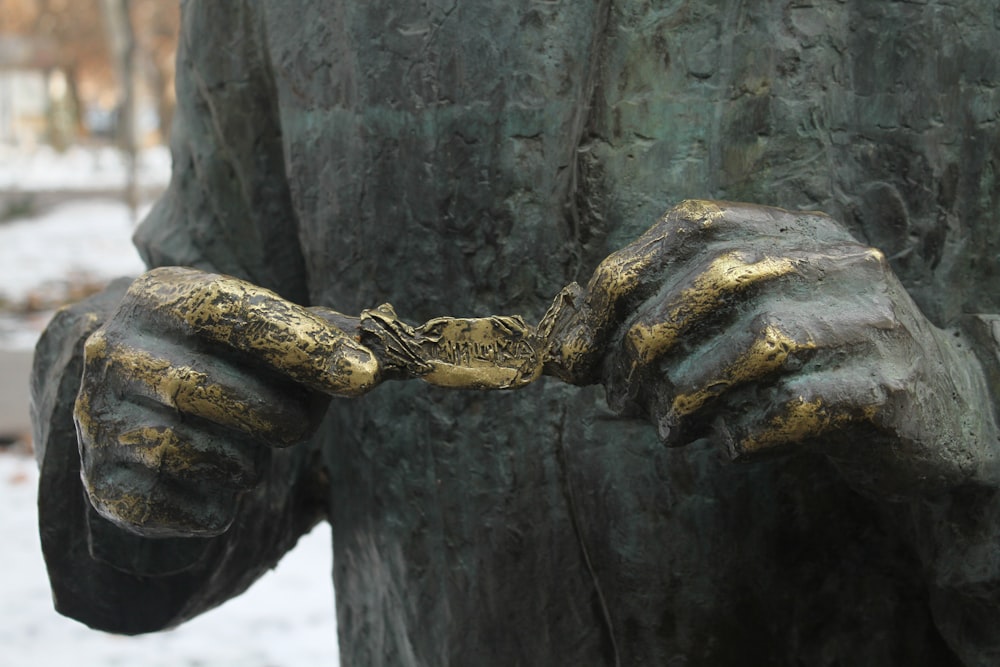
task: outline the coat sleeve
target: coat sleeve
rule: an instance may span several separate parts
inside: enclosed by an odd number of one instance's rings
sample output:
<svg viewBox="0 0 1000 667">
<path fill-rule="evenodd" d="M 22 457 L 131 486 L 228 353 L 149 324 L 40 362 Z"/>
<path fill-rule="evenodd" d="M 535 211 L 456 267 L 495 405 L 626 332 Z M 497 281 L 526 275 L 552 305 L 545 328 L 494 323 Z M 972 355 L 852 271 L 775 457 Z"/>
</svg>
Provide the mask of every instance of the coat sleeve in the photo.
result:
<svg viewBox="0 0 1000 667">
<path fill-rule="evenodd" d="M 82 370 L 82 344 L 112 311 L 128 285 L 123 280 L 99 295 L 60 311 L 47 328 L 36 349 L 32 379 L 32 405 L 36 453 L 41 471 L 39 487 L 40 536 L 57 610 L 101 630 L 131 634 L 171 627 L 242 592 L 321 518 L 323 508 L 306 490 L 312 451 L 308 445 L 275 452 L 272 466 L 257 490 L 243 498 L 239 517 L 227 533 L 215 538 L 147 539 L 125 532 L 98 516 L 86 500 L 80 480 L 80 461 L 72 412 Z M 135 236 L 137 245 L 149 267 L 170 264 L 192 265 L 244 277 L 300 302 L 305 298 L 304 269 L 284 172 L 280 130 L 275 109 L 263 31 L 249 3 L 185 3 L 178 61 L 178 113 L 172 144 L 174 167 L 171 185 Z M 220 38 L 227 46 L 215 48 Z"/>
<path fill-rule="evenodd" d="M 177 62 L 177 109 L 171 140 L 173 167 L 171 184 L 136 233 L 135 243 L 149 267 L 172 265 L 192 266 L 236 276 L 272 290 L 299 304 L 307 298 L 304 262 L 299 242 L 298 225 L 285 174 L 283 139 L 265 29 L 253 3 L 185 3 Z"/>
<path fill-rule="evenodd" d="M 974 484 L 952 489 L 935 497 L 916 500 L 899 507 L 906 514 L 899 524 L 911 530 L 911 540 L 928 574 L 929 603 L 935 622 L 946 641 L 966 665 L 994 665 L 1000 663 L 1000 639 L 995 631 L 1000 619 L 1000 460 L 993 464 L 993 479 L 983 479 Z M 995 407 L 1000 388 L 1000 315 L 969 315 L 959 319 L 959 329 L 965 342 L 972 348 L 983 365 L 986 387 L 993 399 L 985 402 Z"/>
</svg>

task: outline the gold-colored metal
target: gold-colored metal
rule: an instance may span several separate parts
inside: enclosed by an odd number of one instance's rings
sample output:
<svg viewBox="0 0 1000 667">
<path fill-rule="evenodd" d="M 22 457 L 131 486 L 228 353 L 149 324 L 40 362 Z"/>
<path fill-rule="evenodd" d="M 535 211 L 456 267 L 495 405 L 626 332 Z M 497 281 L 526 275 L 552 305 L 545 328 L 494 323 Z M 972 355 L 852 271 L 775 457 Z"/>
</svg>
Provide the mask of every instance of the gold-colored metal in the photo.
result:
<svg viewBox="0 0 1000 667">
<path fill-rule="evenodd" d="M 417 377 L 429 383 L 444 387 L 474 389 L 510 389 L 522 387 L 537 379 L 542 374 L 542 362 L 534 329 L 518 316 L 496 316 L 480 318 L 435 318 L 418 327 L 413 327 L 399 320 L 391 306 L 386 304 L 376 309 L 364 311 L 361 316 L 362 341 L 376 350 L 384 351 L 384 365 L 400 370 L 408 377 Z"/>
<path fill-rule="evenodd" d="M 689 199 L 681 202 L 667 213 L 666 216 L 682 220 L 695 222 L 703 228 L 707 228 L 719 222 L 725 215 L 723 210 L 717 202 L 707 200 Z"/>
<path fill-rule="evenodd" d="M 765 327 L 763 332 L 739 358 L 725 369 L 720 377 L 708 383 L 702 388 L 690 393 L 677 395 L 673 401 L 672 408 L 675 415 L 684 416 L 697 411 L 709 400 L 721 394 L 731 386 L 763 377 L 780 370 L 791 355 L 816 348 L 816 344 L 811 341 L 798 342 L 773 325 Z"/>
<path fill-rule="evenodd" d="M 76 399 L 74 406 L 74 422 L 80 437 L 87 443 L 96 443 L 96 436 L 99 430 L 97 421 L 99 416 L 95 414 L 91 402 L 89 392 L 87 387 L 82 387 Z"/>
<path fill-rule="evenodd" d="M 150 316 L 168 325 L 177 319 L 201 339 L 252 353 L 254 359 L 303 384 L 333 395 L 354 396 L 364 394 L 378 383 L 379 362 L 372 352 L 316 314 L 285 300 L 268 290 L 239 279 L 175 267 L 166 267 L 147 272 L 132 285 L 128 296 L 150 307 Z"/>
<path fill-rule="evenodd" d="M 808 278 L 807 265 L 816 255 L 803 248 L 791 258 L 744 251 L 731 237 L 745 224 L 764 225 L 771 213 L 743 206 L 691 200 L 676 206 L 633 243 L 602 261 L 585 288 L 573 282 L 558 294 L 536 328 L 519 316 L 438 317 L 419 325 L 407 324 L 386 304 L 351 317 L 320 307 L 303 308 L 265 289 L 238 279 L 179 267 L 156 268 L 132 283 L 116 315 L 86 341 L 83 379 L 74 412 L 82 447 L 84 486 L 95 507 L 111 520 L 152 533 L 189 534 L 208 524 L 205 534 L 221 532 L 235 496 L 218 491 L 252 489 L 259 465 L 257 444 L 289 445 L 310 435 L 324 404 L 323 395 L 360 396 L 388 379 L 419 379 L 436 386 L 459 389 L 517 389 L 547 374 L 573 384 L 606 383 L 612 396 L 625 384 L 626 401 L 646 406 L 661 423 L 661 437 L 667 441 L 674 421 L 689 417 L 737 385 L 772 379 L 789 365 L 789 358 L 825 343 L 789 335 L 801 329 L 788 319 L 762 328 L 753 341 L 720 341 L 716 327 L 701 327 L 718 308 L 735 303 L 749 288 L 793 274 Z M 759 410 L 743 415 L 737 430 L 754 421 L 756 428 L 730 444 L 733 456 L 742 457 L 811 438 L 854 421 L 875 419 L 876 407 L 832 405 L 798 396 L 762 422 Z M 693 381 L 675 377 L 691 370 L 674 366 L 655 379 L 660 361 L 687 335 L 709 336 L 724 356 Z M 173 481 L 198 480 L 191 492 L 205 494 L 206 509 L 185 515 L 189 503 L 172 503 L 173 485 L 156 482 L 161 473 Z M 102 485 L 102 475 L 121 464 L 143 470 L 151 487 Z M 684 265 L 709 253 L 713 258 L 682 274 L 667 275 L 673 262 Z M 871 260 L 886 263 L 880 252 L 868 251 Z"/>
<path fill-rule="evenodd" d="M 85 483 L 85 487 L 91 503 L 98 512 L 105 516 L 115 517 L 120 523 L 135 526 L 143 526 L 150 522 L 150 518 L 159 514 L 151 499 L 145 495 L 122 492 L 115 495 L 95 493 L 93 488 Z"/>
<path fill-rule="evenodd" d="M 562 289 L 536 330 L 517 315 L 476 318 L 436 318 L 416 327 L 401 321 L 389 304 L 364 312 L 357 320 L 329 311 L 299 307 L 260 287 L 238 279 L 171 266 L 150 271 L 133 283 L 126 298 L 147 312 L 144 317 L 158 326 L 226 347 L 297 382 L 331 395 L 358 396 L 388 377 L 419 378 L 436 385 L 455 388 L 508 389 L 525 386 L 545 373 L 574 383 L 593 381 L 582 369 L 593 367 L 602 347 L 594 332 L 605 332 L 615 318 L 619 302 L 636 290 L 653 265 L 662 260 L 663 243 L 668 236 L 711 227 L 724 217 L 724 210 L 715 202 L 688 200 L 675 207 L 635 242 L 603 261 L 584 290 L 574 283 Z M 625 338 L 636 365 L 648 363 L 668 350 L 691 323 L 715 307 L 730 293 L 795 270 L 793 260 L 766 257 L 750 262 L 743 253 L 733 252 L 716 259 L 677 299 L 661 322 L 634 325 Z M 236 395 L 231 396 L 194 369 L 160 360 L 138 349 L 116 349 L 110 362 L 145 386 L 156 401 L 244 430 L 266 430 L 268 420 L 255 411 L 241 417 Z M 684 412 L 708 399 L 699 395 L 678 397 L 675 407 Z M 91 356 L 102 353 L 100 335 L 88 343 Z"/>
<path fill-rule="evenodd" d="M 100 347 L 106 354 L 107 370 L 121 378 L 126 378 L 133 392 L 184 413 L 197 416 L 227 427 L 250 434 L 272 435 L 276 419 L 272 413 L 277 408 L 266 404 L 248 405 L 245 395 L 235 387 L 231 387 L 215 382 L 210 374 L 182 364 L 177 364 L 140 349 L 119 345 L 108 346 L 101 333 L 97 332 L 87 343 L 90 348 Z"/>
<path fill-rule="evenodd" d="M 681 334 L 695 322 L 713 310 L 721 306 L 726 297 L 746 289 L 754 284 L 786 275 L 795 271 L 795 261 L 787 258 L 765 257 L 756 261 L 747 261 L 744 253 L 738 251 L 725 254 L 713 260 L 706 270 L 695 279 L 691 287 L 682 291 L 678 298 L 668 307 L 669 315 L 662 320 L 651 324 L 638 324 L 632 327 L 626 337 L 626 343 L 633 352 L 636 364 L 647 364 L 660 357 L 676 344 Z"/>
<path fill-rule="evenodd" d="M 715 202 L 700 200 L 685 200 L 668 212 L 638 239 L 627 247 L 608 256 L 596 269 L 585 290 L 574 282 L 561 291 L 539 324 L 539 338 L 545 342 L 543 350 L 545 373 L 572 383 L 585 383 L 591 380 L 587 374 L 600 343 L 592 338 L 596 332 L 606 331 L 614 319 L 616 310 L 626 297 L 637 289 L 651 268 L 663 259 L 663 245 L 669 236 L 686 233 L 690 229 L 709 229 L 724 217 L 723 209 Z"/>
<path fill-rule="evenodd" d="M 188 442 L 179 436 L 175 430 L 167 427 L 144 426 L 121 433 L 117 439 L 119 445 L 132 448 L 135 458 L 143 463 L 147 468 L 174 474 L 183 474 L 197 466 L 199 462 Z"/>
<path fill-rule="evenodd" d="M 783 413 L 775 417 L 757 434 L 750 436 L 735 444 L 737 456 L 751 455 L 766 450 L 814 438 L 833 428 L 840 427 L 855 421 L 870 421 L 874 419 L 878 409 L 876 405 L 864 406 L 857 410 L 844 410 L 825 405 L 823 401 L 817 399 L 809 401 L 801 397 L 786 403 Z"/>
<path fill-rule="evenodd" d="M 418 378 L 437 386 L 470 389 L 512 389 L 526 386 L 545 373 L 577 384 L 599 381 L 597 370 L 611 329 L 621 321 L 623 305 L 654 275 L 661 274 L 666 241 L 684 240 L 684 234 L 717 233 L 727 216 L 722 204 L 689 199 L 670 211 L 634 243 L 603 260 L 585 289 L 573 282 L 560 292 L 536 329 L 517 316 L 469 318 L 438 317 L 416 327 L 401 320 L 389 304 L 363 312 L 357 320 L 322 308 L 302 308 L 267 290 L 238 279 L 173 266 L 154 270 L 135 280 L 124 301 L 141 314 L 140 326 L 162 328 L 165 338 L 180 336 L 232 351 L 238 363 L 258 364 L 288 379 L 329 395 L 360 396 L 385 379 Z M 88 366 L 100 362 L 110 372 L 128 380 L 137 395 L 246 433 L 272 433 L 285 427 L 268 405 L 247 406 L 244 394 L 212 380 L 210 374 L 176 359 L 169 361 L 125 342 L 108 340 L 100 330 L 87 343 Z M 677 296 L 654 313 L 641 314 L 625 335 L 626 365 L 646 368 L 669 351 L 706 316 L 748 287 L 797 272 L 801 260 L 752 254 L 738 250 L 722 254 L 674 287 Z M 679 417 L 691 414 L 730 387 L 780 370 L 791 354 L 816 348 L 812 340 L 797 341 L 772 325 L 712 382 L 673 397 L 672 412 Z M 743 444 L 748 450 L 773 446 L 828 427 L 844 418 L 815 402 L 794 403 L 762 433 Z M 76 414 L 82 432 L 89 433 L 89 403 L 84 386 Z M 128 438 L 154 442 L 165 451 L 174 445 L 155 433 L 134 432 Z M 147 456 L 159 456 L 154 446 Z"/>
<path fill-rule="evenodd" d="M 536 330 L 517 315 L 476 318 L 436 318 L 416 327 L 401 321 L 388 304 L 363 313 L 358 321 L 323 309 L 302 308 L 265 289 L 239 279 L 177 267 L 154 269 L 134 282 L 125 298 L 143 309 L 151 322 L 231 349 L 295 381 L 330 395 L 361 396 L 387 377 L 419 378 L 438 386 L 481 389 L 511 389 L 525 386 L 545 373 L 577 382 L 576 371 L 600 351 L 592 332 L 605 330 L 615 317 L 616 304 L 636 288 L 653 263 L 661 260 L 663 239 L 678 229 L 671 221 L 684 220 L 688 227 L 710 227 L 725 215 L 715 202 L 691 200 L 682 202 L 630 246 L 608 257 L 596 270 L 585 291 L 574 283 L 560 293 Z M 134 349 L 115 352 L 113 361 L 146 386 L 156 400 L 184 411 L 191 409 L 223 424 L 233 420 L 240 430 L 267 427 L 249 416 L 238 417 L 237 401 L 194 369 L 168 363 Z M 717 267 L 691 290 L 687 311 L 708 309 L 726 284 L 752 279 L 754 268 L 762 275 L 780 268 L 768 259 L 749 266 L 736 259 Z M 684 324 L 673 321 L 629 333 L 645 356 L 669 345 Z M 100 336 L 90 342 L 91 355 L 99 354 Z M 344 331 L 345 323 L 357 323 L 357 332 Z M 697 291 L 715 286 L 712 294 L 697 296 Z"/>
</svg>

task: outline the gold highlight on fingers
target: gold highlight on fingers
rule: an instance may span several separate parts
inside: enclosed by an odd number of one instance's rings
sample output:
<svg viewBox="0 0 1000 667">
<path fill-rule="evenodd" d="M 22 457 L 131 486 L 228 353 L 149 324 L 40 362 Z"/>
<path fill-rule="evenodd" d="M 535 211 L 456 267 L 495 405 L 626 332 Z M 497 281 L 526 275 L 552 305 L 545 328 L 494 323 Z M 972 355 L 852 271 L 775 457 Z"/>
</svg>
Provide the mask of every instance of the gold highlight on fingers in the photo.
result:
<svg viewBox="0 0 1000 667">
<path fill-rule="evenodd" d="M 157 520 L 157 514 L 149 497 L 137 494 L 125 492 L 119 492 L 113 495 L 101 494 L 95 487 L 84 480 L 84 487 L 91 504 L 100 515 L 118 525 L 128 528 L 143 527 Z"/>
<path fill-rule="evenodd" d="M 99 424 L 95 422 L 95 416 L 92 409 L 89 395 L 85 384 L 75 399 L 73 415 L 74 423 L 82 442 L 89 446 L 94 446 L 99 444 L 97 434 L 99 431 Z"/>
<path fill-rule="evenodd" d="M 124 346 L 115 346 L 107 354 L 108 370 L 135 386 L 137 392 L 184 413 L 198 416 L 212 422 L 250 434 L 279 435 L 287 431 L 289 424 L 280 424 L 273 418 L 274 406 L 264 404 L 254 405 L 249 404 L 245 395 L 212 381 L 209 375 L 196 369 L 157 357 L 146 351 Z"/>
<path fill-rule="evenodd" d="M 195 456 L 196 452 L 170 428 L 164 427 L 145 426 L 136 428 L 120 434 L 117 439 L 119 445 L 129 447 L 132 457 L 150 469 L 175 474 L 184 474 L 196 466 Z"/>
<path fill-rule="evenodd" d="M 587 287 L 588 301 L 599 317 L 611 315 L 607 309 L 635 290 L 650 266 L 662 259 L 664 239 L 692 226 L 709 228 L 724 216 L 724 212 L 715 202 L 700 200 L 685 200 L 672 209 L 633 243 L 607 257 L 596 269 Z"/>
<path fill-rule="evenodd" d="M 325 319 L 263 288 L 235 278 L 176 267 L 166 267 L 151 271 L 136 281 L 129 291 L 131 297 L 150 306 L 166 322 L 183 322 L 197 335 L 245 353 L 297 381 L 329 394 L 353 396 L 364 394 L 378 383 L 379 363 L 372 353 Z"/>
<path fill-rule="evenodd" d="M 864 406 L 857 410 L 848 410 L 827 406 L 819 399 L 809 401 L 800 396 L 786 404 L 783 413 L 772 418 L 759 433 L 749 436 L 734 445 L 734 456 L 743 457 L 785 445 L 795 444 L 821 435 L 831 429 L 838 428 L 855 421 L 870 421 L 874 419 L 878 409 L 875 405 Z"/>
<path fill-rule="evenodd" d="M 755 284 L 793 273 L 796 269 L 797 261 L 787 258 L 766 257 L 755 262 L 747 262 L 742 252 L 734 251 L 716 258 L 703 273 L 696 278 L 692 286 L 682 291 L 678 298 L 668 306 L 669 313 L 665 321 L 648 324 L 640 323 L 632 327 L 626 336 L 626 343 L 633 356 L 635 365 L 646 365 L 660 357 L 676 344 L 681 334 L 697 320 L 719 307 L 728 295 L 739 292 Z"/>
<path fill-rule="evenodd" d="M 249 487 L 253 482 L 252 462 L 241 462 L 231 455 L 226 455 L 220 448 L 208 453 L 196 447 L 170 427 L 162 426 L 142 426 L 121 433 L 117 439 L 119 445 L 127 448 L 132 459 L 151 470 L 182 478 L 211 479 L 225 486 L 240 488 Z"/>
<path fill-rule="evenodd" d="M 594 381 L 593 366 L 601 352 L 595 347 L 601 344 L 616 315 L 616 311 L 649 277 L 651 268 L 664 260 L 665 244 L 668 237 L 711 227 L 724 218 L 725 213 L 717 203 L 703 200 L 685 200 L 666 213 L 637 240 L 604 259 L 596 269 L 584 290 L 574 283 L 565 287 L 555 299 L 538 326 L 543 351 L 545 372 L 573 384 L 587 384 Z"/>
<path fill-rule="evenodd" d="M 204 493 L 191 497 L 191 489 L 186 490 L 182 496 L 153 484 L 144 489 L 98 488 L 84 480 L 84 488 L 93 507 L 99 514 L 113 523 L 127 530 L 147 537 L 202 536 L 208 537 L 218 535 L 228 529 L 235 515 L 235 505 L 240 494 L 232 490 L 219 494 Z"/>
<path fill-rule="evenodd" d="M 721 207 L 715 202 L 707 200 L 689 199 L 683 201 L 668 212 L 667 216 L 672 218 L 696 222 L 703 228 L 711 227 L 723 218 L 725 214 Z"/>
<path fill-rule="evenodd" d="M 813 341 L 798 342 L 773 325 L 769 325 L 764 328 L 763 332 L 739 358 L 722 372 L 720 377 L 706 384 L 703 388 L 689 393 L 679 394 L 673 399 L 672 410 L 678 416 L 685 416 L 698 410 L 709 400 L 721 394 L 731 386 L 755 380 L 780 370 L 791 355 L 815 349 L 816 345 Z"/>
</svg>

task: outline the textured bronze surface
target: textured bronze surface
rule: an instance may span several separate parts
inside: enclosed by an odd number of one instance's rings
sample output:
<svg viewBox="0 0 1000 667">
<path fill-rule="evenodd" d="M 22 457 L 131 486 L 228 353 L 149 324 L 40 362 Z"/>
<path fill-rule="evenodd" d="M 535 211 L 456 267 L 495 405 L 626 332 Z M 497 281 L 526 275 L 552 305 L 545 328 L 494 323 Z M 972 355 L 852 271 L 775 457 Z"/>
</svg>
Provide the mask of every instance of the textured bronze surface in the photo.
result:
<svg viewBox="0 0 1000 667">
<path fill-rule="evenodd" d="M 519 316 L 495 316 L 480 318 L 461 318 L 445 317 L 435 318 L 418 327 L 411 326 L 399 320 L 390 304 L 385 304 L 376 309 L 364 311 L 361 316 L 362 342 L 381 354 L 383 367 L 402 372 L 404 377 L 417 377 L 429 383 L 444 387 L 474 389 L 506 389 L 524 387 L 541 375 L 542 367 L 535 330 Z"/>
<path fill-rule="evenodd" d="M 106 631 L 135 633 L 172 627 L 244 591 L 320 520 L 332 524 L 340 655 L 351 665 L 834 665 L 1000 665 L 1000 441 L 994 417 L 1000 379 L 994 314 L 965 331 L 971 313 L 999 313 L 1000 13 L 984 0 L 776 2 L 340 2 L 183 2 L 171 183 L 135 236 L 147 267 L 192 266 L 273 290 L 267 293 L 191 273 L 194 302 L 227 294 L 217 307 L 189 311 L 212 326 L 191 326 L 173 307 L 118 288 L 59 313 L 40 340 L 32 382 L 42 545 L 59 611 Z M 463 391 L 385 379 L 424 378 L 453 386 L 522 386 L 541 362 L 543 371 L 582 388 L 544 381 L 513 392 Z M 438 315 L 522 314 L 536 335 L 501 320 L 421 326 Z M 136 367 L 174 369 L 133 378 L 115 358 L 129 349 L 151 355 Z M 109 354 L 82 360 L 83 341 L 100 326 Z M 359 320 L 362 312 L 390 300 L 409 327 L 383 312 Z M 504 351 L 523 339 L 540 359 Z M 70 414 L 82 380 L 79 432 Z M 784 206 L 782 210 L 704 199 L 724 199 Z M 87 503 L 82 478 L 106 511 Z M 192 385 L 174 395 L 174 374 Z"/>
<path fill-rule="evenodd" d="M 310 311 L 282 299 L 272 292 L 243 280 L 177 267 L 165 267 L 149 272 L 137 280 L 129 290 L 129 296 L 149 308 L 151 318 L 162 318 L 164 327 L 182 329 L 187 334 L 237 350 L 252 351 L 254 359 L 296 381 L 324 392 L 339 395 L 361 395 L 376 384 L 377 363 L 372 354 L 339 329 Z"/>
</svg>

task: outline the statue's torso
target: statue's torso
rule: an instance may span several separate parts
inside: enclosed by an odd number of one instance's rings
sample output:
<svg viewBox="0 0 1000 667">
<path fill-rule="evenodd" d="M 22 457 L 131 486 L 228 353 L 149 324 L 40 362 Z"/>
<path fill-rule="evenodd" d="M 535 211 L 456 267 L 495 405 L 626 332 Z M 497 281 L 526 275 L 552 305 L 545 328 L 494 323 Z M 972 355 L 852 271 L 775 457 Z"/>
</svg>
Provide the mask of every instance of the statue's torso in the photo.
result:
<svg viewBox="0 0 1000 667">
<path fill-rule="evenodd" d="M 579 137 L 586 116 L 593 40 L 601 22 L 598 3 L 527 3 L 518 8 L 491 2 L 343 3 L 313 11 L 273 4 L 266 21 L 287 152 L 292 195 L 303 222 L 301 232 L 314 298 L 351 312 L 390 299 L 403 315 L 419 319 L 441 314 L 472 314 L 485 308 L 538 308 L 559 289 L 578 264 L 570 209 Z"/>
<path fill-rule="evenodd" d="M 351 313 L 389 299 L 403 318 L 516 312 L 535 319 L 563 283 L 585 277 L 600 257 L 631 239 L 671 204 L 686 196 L 753 199 L 766 204 L 824 208 L 884 246 L 929 313 L 941 320 L 966 303 L 998 304 L 994 293 L 977 294 L 960 258 L 998 235 L 977 219 L 998 203 L 987 186 L 963 181 L 962 160 L 989 161 L 986 148 L 941 140 L 974 132 L 985 142 L 992 131 L 962 116 L 974 101 L 928 96 L 926 114 L 903 104 L 931 62 L 915 51 L 902 88 L 885 88 L 876 62 L 902 50 L 909 33 L 898 27 L 881 42 L 858 34 L 894 25 L 890 12 L 909 11 L 914 25 L 937 24 L 918 9 L 859 2 L 804 11 L 783 3 L 671 3 L 657 11 L 640 2 L 530 2 L 270 4 L 265 19 L 286 150 L 286 165 L 313 300 Z M 793 457 L 752 466 L 729 466 L 707 442 L 668 452 L 644 423 L 611 418 L 597 390 L 574 390 L 548 382 L 511 394 L 454 393 L 417 385 L 386 385 L 363 400 L 332 408 L 326 431 L 342 653 L 357 664 L 484 664 L 493 653 L 495 664 L 610 664 L 616 650 L 625 664 L 791 664 L 949 664 L 930 617 L 918 566 L 890 518 L 850 490 L 820 457 Z M 969 50 L 989 40 L 973 33 Z M 973 95 L 955 81 L 953 95 Z M 951 283 L 956 298 L 939 294 Z"/>
</svg>

